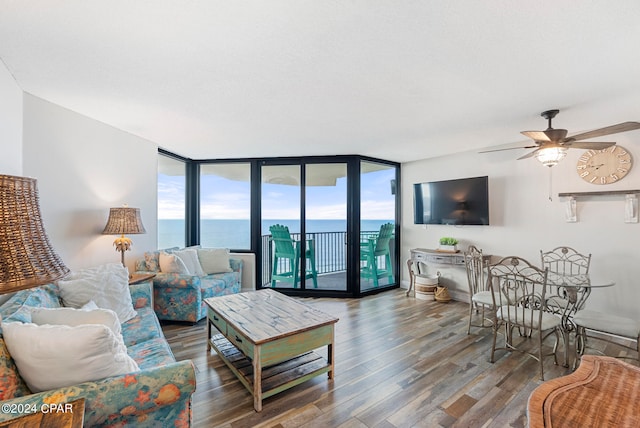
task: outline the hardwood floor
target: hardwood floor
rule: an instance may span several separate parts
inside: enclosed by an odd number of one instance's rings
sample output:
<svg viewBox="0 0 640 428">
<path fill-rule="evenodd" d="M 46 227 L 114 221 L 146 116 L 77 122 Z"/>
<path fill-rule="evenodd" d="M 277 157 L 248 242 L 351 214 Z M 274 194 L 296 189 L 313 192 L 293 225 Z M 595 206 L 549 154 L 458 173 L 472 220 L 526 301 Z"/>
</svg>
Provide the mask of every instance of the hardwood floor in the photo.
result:
<svg viewBox="0 0 640 428">
<path fill-rule="evenodd" d="M 474 328 L 471 335 L 467 335 L 468 304 L 462 302 L 438 303 L 406 297 L 404 290 L 395 290 L 360 299 L 305 298 L 300 300 L 341 319 L 336 325 L 335 373 L 333 381 L 322 375 L 265 400 L 262 412 L 256 413 L 249 393 L 215 353 L 206 351 L 206 319 L 195 325 L 165 324 L 163 329 L 177 359 L 192 359 L 197 371 L 197 388 L 193 398 L 193 421 L 195 427 L 338 427 L 349 428 L 372 427 L 526 427 L 526 406 L 529 393 L 540 384 L 537 361 L 521 353 L 498 351 L 494 365 L 488 362 L 492 338 L 491 329 Z M 570 369 L 554 365 L 552 356 L 545 359 L 545 380 L 568 374 Z M 550 337 L 545 344 L 550 348 L 554 340 Z"/>
</svg>

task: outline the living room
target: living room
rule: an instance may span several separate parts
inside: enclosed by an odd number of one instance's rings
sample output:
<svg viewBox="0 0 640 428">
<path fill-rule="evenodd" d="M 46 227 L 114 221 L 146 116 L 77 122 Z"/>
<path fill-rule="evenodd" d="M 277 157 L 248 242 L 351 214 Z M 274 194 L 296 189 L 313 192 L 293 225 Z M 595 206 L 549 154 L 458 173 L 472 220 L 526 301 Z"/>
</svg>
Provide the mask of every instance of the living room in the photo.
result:
<svg viewBox="0 0 640 428">
<path fill-rule="evenodd" d="M 513 71 L 529 73 L 528 80 L 511 80 L 499 66 L 494 71 L 497 80 L 506 81 L 499 94 L 483 88 L 487 81 L 447 82 L 469 89 L 469 103 L 481 110 L 482 122 L 466 109 L 458 113 L 462 102 L 436 102 L 446 104 L 450 116 L 436 116 L 423 137 L 409 140 L 406 146 L 397 145 L 395 157 L 385 156 L 395 145 L 392 128 L 386 132 L 391 136 L 376 145 L 363 144 L 361 154 L 402 162 L 402 215 L 400 219 L 401 261 L 400 285 L 407 287 L 409 277 L 403 264 L 412 248 L 436 248 L 439 238 L 448 234 L 460 240 L 462 249 L 472 244 L 493 255 L 518 255 L 537 263 L 540 250 L 566 244 L 592 255 L 592 271 L 616 282 L 610 289 L 593 291 L 588 307 L 640 319 L 637 302 L 640 297 L 636 281 L 640 274 L 635 242 L 640 235 L 637 223 L 625 223 L 625 195 L 577 197 L 577 222 L 566 222 L 567 198 L 557 194 L 568 192 L 640 190 L 640 169 L 634 168 L 621 181 L 600 187 L 584 181 L 575 170 L 583 150 L 570 150 L 559 164 L 548 169 L 535 159 L 515 160 L 528 151 L 516 150 L 479 154 L 480 150 L 528 140 L 519 131 L 546 128 L 547 122 L 538 114 L 553 107 L 561 110 L 553 126 L 581 132 L 622 122 L 639 120 L 640 89 L 636 77 L 640 69 L 633 47 L 640 36 L 623 18 L 625 9 L 637 12 L 637 5 L 629 2 L 616 7 L 611 19 L 621 19 L 619 38 L 607 46 L 594 47 L 593 57 L 612 58 L 606 68 L 617 70 L 606 77 L 588 69 L 602 62 L 572 54 L 572 43 L 579 43 L 586 25 L 569 25 L 566 46 L 539 46 L 533 53 L 559 50 L 558 55 L 566 55 L 575 68 L 550 66 L 544 61 L 534 69 L 535 58 Z M 93 111 L 56 103 L 57 93 L 24 88 L 9 59 L 0 64 L 0 149 L 0 173 L 37 178 L 44 222 L 51 242 L 65 263 L 73 270 L 118 261 L 110 236 L 101 235 L 110 207 L 126 204 L 140 208 L 147 233 L 135 236 L 133 246 L 126 256 L 128 268 L 147 251 L 157 249 L 157 175 L 158 147 L 171 148 L 135 132 L 112 126 L 106 118 L 96 118 Z M 484 175 L 489 176 L 491 226 L 414 225 L 413 212 L 413 183 Z M 638 159 L 640 131 L 631 131 L 603 139 L 616 142 Z M 148 113 L 158 122 L 171 122 L 174 114 L 151 104 Z M 465 291 L 461 272 L 451 272 L 450 282 L 462 284 L 453 291 Z M 110 94 L 85 94 L 90 103 L 98 104 Z M 225 144 L 212 144 L 217 152 L 208 157 L 225 158 Z M 561 24 L 574 21 L 564 5 Z M 180 149 L 182 142 L 175 137 L 174 152 L 191 157 Z M 548 91 L 526 89 L 528 84 L 548 87 Z M 419 112 L 419 121 L 430 122 L 429 113 Z M 246 152 L 246 157 L 263 156 L 264 146 L 257 153 Z M 535 10 L 537 19 L 547 18 L 542 10 Z M 551 15 L 556 5 L 550 1 L 546 6 Z M 492 58 L 486 63 L 499 63 L 503 58 Z M 439 130 L 461 126 L 451 133 Z M 533 33 L 527 41 L 533 44 L 536 37 Z M 608 53 L 614 47 L 624 52 Z M 493 96 L 502 103 L 499 109 Z"/>
</svg>

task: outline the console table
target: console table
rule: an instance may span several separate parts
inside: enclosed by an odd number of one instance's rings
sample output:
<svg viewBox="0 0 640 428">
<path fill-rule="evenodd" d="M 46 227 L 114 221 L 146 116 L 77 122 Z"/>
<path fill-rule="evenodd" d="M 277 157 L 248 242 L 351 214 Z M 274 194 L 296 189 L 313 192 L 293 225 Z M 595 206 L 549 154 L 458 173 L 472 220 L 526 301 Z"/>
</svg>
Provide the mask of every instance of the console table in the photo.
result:
<svg viewBox="0 0 640 428">
<path fill-rule="evenodd" d="M 465 265 L 464 253 L 460 252 L 446 252 L 433 249 L 416 248 L 410 250 L 410 257 L 407 261 L 407 266 L 409 271 L 410 281 L 408 290 L 406 294 L 408 297 L 415 283 L 415 275 L 413 265 L 415 264 L 417 273 L 421 275 L 420 263 L 445 266 L 455 266 L 464 267 Z M 484 255 L 485 261 L 489 262 L 493 256 L 490 255 Z"/>
<path fill-rule="evenodd" d="M 407 261 L 407 268 L 408 266 L 410 280 L 409 287 L 406 294 L 408 296 L 415 284 L 415 275 L 413 267 L 415 263 L 417 273 L 422 274 L 421 270 L 420 263 L 430 264 L 451 265 L 460 265 L 464 266 L 464 255 L 459 252 L 444 252 L 431 249 L 416 248 L 410 250 L 410 257 Z"/>
</svg>

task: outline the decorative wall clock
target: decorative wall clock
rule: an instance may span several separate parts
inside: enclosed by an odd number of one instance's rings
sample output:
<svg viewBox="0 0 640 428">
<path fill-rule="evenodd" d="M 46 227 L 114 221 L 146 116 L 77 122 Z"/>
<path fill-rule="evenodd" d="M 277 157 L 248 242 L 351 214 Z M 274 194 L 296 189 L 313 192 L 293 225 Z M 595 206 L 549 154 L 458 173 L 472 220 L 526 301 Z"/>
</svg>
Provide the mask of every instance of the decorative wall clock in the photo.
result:
<svg viewBox="0 0 640 428">
<path fill-rule="evenodd" d="M 581 155 L 577 162 L 576 169 L 579 176 L 584 180 L 592 184 L 603 185 L 614 183 L 625 177 L 631 169 L 633 161 L 630 153 L 622 147 L 617 145 L 612 146 L 601 150 L 590 150 Z"/>
</svg>

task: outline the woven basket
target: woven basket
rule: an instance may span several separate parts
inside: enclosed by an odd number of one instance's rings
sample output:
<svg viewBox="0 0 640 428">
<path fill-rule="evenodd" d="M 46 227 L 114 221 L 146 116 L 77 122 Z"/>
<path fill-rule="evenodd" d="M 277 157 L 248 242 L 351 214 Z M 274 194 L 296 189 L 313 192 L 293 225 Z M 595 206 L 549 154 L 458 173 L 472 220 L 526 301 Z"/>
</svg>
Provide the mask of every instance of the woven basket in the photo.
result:
<svg viewBox="0 0 640 428">
<path fill-rule="evenodd" d="M 439 302 L 447 303 L 447 302 L 451 301 L 451 298 L 446 287 L 437 287 L 435 293 L 435 300 Z"/>
<path fill-rule="evenodd" d="M 416 284 L 415 287 L 416 292 L 423 293 L 435 293 L 437 286 L 435 285 L 428 285 Z"/>
</svg>

